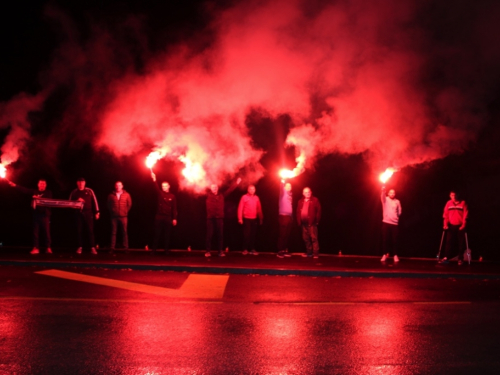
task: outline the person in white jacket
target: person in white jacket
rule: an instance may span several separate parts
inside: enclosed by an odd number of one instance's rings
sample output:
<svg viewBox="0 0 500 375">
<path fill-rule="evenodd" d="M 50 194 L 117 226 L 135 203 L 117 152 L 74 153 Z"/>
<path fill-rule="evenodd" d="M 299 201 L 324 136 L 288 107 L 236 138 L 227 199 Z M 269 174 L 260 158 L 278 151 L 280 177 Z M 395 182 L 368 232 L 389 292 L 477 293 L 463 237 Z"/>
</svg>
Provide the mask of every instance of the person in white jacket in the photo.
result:
<svg viewBox="0 0 500 375">
<path fill-rule="evenodd" d="M 385 186 L 382 186 L 381 199 L 383 211 L 382 229 L 383 243 L 383 255 L 381 259 L 382 262 L 386 261 L 391 253 L 391 249 L 392 247 L 393 259 L 395 263 L 399 262 L 399 259 L 397 255 L 398 246 L 398 230 L 399 218 L 402 212 L 401 204 L 399 200 L 395 198 L 396 194 L 394 189 L 389 190 L 388 194 L 386 194 Z"/>
</svg>

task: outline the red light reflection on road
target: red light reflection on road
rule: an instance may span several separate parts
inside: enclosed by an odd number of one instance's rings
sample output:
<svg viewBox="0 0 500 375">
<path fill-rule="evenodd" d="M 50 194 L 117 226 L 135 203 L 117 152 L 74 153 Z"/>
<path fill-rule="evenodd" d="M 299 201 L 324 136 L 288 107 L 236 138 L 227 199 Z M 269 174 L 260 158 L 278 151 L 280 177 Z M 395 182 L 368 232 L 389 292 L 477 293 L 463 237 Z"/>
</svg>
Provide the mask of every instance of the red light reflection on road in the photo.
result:
<svg viewBox="0 0 500 375">
<path fill-rule="evenodd" d="M 411 348 L 413 339 L 410 335 L 405 332 L 405 327 L 407 315 L 403 312 L 407 309 L 397 308 L 393 308 L 389 305 L 380 305 L 362 304 L 357 307 L 351 316 L 353 333 L 350 337 L 350 342 L 348 346 L 352 362 L 360 365 L 355 367 L 362 373 L 390 375 L 395 374 L 401 374 L 402 366 L 408 359 L 412 358 Z"/>
<path fill-rule="evenodd" d="M 123 321 L 121 325 L 122 328 L 113 346 L 120 351 L 125 362 L 137 364 L 130 367 L 130 374 L 163 374 L 165 367 L 169 368 L 169 373 L 198 373 L 203 369 L 204 363 L 200 359 L 201 355 L 192 355 L 206 350 L 206 336 L 207 328 L 205 324 L 204 309 L 198 304 L 186 304 L 182 309 L 172 308 L 166 303 L 153 303 L 123 304 L 120 308 L 120 314 Z M 172 367 L 168 365 L 170 358 Z M 178 361 L 184 356 L 185 360 Z M 183 366 L 177 367 L 180 362 Z"/>
</svg>

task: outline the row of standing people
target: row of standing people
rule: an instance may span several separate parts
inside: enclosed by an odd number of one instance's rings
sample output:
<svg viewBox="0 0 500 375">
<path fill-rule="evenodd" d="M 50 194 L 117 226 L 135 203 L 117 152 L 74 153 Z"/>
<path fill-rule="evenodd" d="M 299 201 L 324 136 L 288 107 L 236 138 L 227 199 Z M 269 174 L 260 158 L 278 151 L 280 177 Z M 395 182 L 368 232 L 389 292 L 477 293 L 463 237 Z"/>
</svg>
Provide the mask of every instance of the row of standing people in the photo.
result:
<svg viewBox="0 0 500 375">
<path fill-rule="evenodd" d="M 77 187 L 71 193 L 68 199 L 84 202 L 83 209 L 75 213 L 77 236 L 77 253 L 81 255 L 83 247 L 83 234 L 87 233 L 91 254 L 97 254 L 94 233 L 94 219 L 98 220 L 100 215 L 98 202 L 92 189 L 87 188 L 85 178 L 79 178 L 76 183 Z M 306 252 L 303 256 L 317 258 L 319 254 L 318 227 L 321 217 L 321 206 L 317 197 L 313 196 L 310 187 L 304 187 L 302 197 L 298 202 L 295 213 L 295 219 L 301 230 Z M 224 200 L 242 181 L 238 178 L 227 190 L 221 193 L 216 183 L 211 185 L 206 198 L 207 229 L 206 234 L 206 256 L 210 257 L 214 237 L 216 241 L 216 249 L 219 256 L 225 256 L 223 249 Z M 156 183 L 156 175 L 152 173 L 152 178 L 157 191 L 157 209 L 154 222 L 154 236 L 152 250 L 155 255 L 163 233 L 165 253 L 169 251 L 171 228 L 177 225 L 177 204 L 175 195 L 170 192 L 169 182 L 161 182 L 161 189 Z M 444 222 L 443 227 L 447 234 L 446 239 L 445 253 L 440 262 L 446 264 L 454 248 L 463 248 L 468 210 L 465 201 L 459 199 L 457 193 L 452 191 L 443 213 Z M 241 197 L 238 207 L 238 221 L 243 227 L 243 254 L 258 255 L 255 247 L 258 226 L 262 225 L 263 219 L 262 207 L 254 185 L 249 185 L 246 194 Z M 398 225 L 402 210 L 400 201 L 396 197 L 395 189 L 390 189 L 387 193 L 384 186 L 381 193 L 381 200 L 383 211 L 382 227 L 383 251 L 382 262 L 386 261 L 392 253 L 394 262 L 398 262 Z M 121 229 L 124 250 L 128 251 L 128 213 L 133 204 L 130 194 L 124 190 L 122 182 L 116 181 L 113 192 L 107 196 L 107 205 L 111 218 L 111 233 L 110 250 L 115 251 L 117 232 Z M 294 220 L 293 209 L 292 185 L 282 179 L 280 187 L 279 202 L 279 212 L 278 258 L 291 257 L 288 250 L 289 240 Z M 39 254 L 40 231 L 45 239 L 46 252 L 51 254 L 50 215 L 52 211 L 48 207 L 35 206 L 33 217 L 33 254 Z M 52 198 L 52 193 L 47 188 L 47 181 L 40 179 L 36 189 L 28 189 L 9 181 L 9 184 L 24 193 L 41 198 Z M 462 254 L 459 250 L 459 265 L 462 261 Z"/>
</svg>

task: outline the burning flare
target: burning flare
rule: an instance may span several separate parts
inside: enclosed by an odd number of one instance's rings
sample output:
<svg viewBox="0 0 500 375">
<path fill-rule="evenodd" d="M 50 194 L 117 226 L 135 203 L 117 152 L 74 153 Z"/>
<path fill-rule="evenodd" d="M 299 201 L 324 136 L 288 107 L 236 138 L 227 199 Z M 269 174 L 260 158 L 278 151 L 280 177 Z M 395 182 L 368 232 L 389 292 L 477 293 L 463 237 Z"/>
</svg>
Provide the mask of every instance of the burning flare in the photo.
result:
<svg viewBox="0 0 500 375">
<path fill-rule="evenodd" d="M 281 169 L 279 173 L 280 178 L 284 179 L 288 179 L 293 178 L 304 172 L 305 168 L 305 163 L 306 159 L 305 154 L 304 152 L 301 152 L 299 156 L 296 157 L 297 166 L 292 170 L 286 169 Z"/>
<path fill-rule="evenodd" d="M 0 164 L 0 178 L 6 178 L 6 167 L 2 164 Z"/>
<path fill-rule="evenodd" d="M 147 157 L 145 163 L 148 168 L 152 171 L 152 169 L 159 159 L 160 160 L 164 155 L 158 151 L 152 151 Z"/>
<path fill-rule="evenodd" d="M 293 170 L 283 169 L 281 169 L 279 173 L 279 176 L 283 179 L 287 179 L 292 178 L 296 176 Z"/>
<path fill-rule="evenodd" d="M 392 168 L 388 168 L 382 173 L 381 173 L 379 178 L 381 182 L 385 184 L 392 176 L 396 170 Z"/>
<path fill-rule="evenodd" d="M 179 156 L 180 161 L 185 164 L 185 167 L 182 171 L 182 175 L 185 177 L 189 184 L 194 185 L 202 185 L 206 174 L 201 164 L 196 162 L 191 161 L 188 157 L 184 156 Z"/>
</svg>

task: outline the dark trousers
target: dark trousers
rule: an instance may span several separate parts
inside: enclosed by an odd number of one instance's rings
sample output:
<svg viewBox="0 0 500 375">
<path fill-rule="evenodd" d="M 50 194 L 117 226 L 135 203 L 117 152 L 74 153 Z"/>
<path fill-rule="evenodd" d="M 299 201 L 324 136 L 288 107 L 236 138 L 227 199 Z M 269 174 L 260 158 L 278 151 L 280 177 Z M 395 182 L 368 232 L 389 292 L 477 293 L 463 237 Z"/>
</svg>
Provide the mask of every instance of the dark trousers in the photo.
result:
<svg viewBox="0 0 500 375">
<path fill-rule="evenodd" d="M 302 223 L 302 237 L 306 247 L 307 254 L 319 255 L 318 229 L 316 225 L 309 225 Z"/>
<path fill-rule="evenodd" d="M 398 251 L 398 234 L 399 230 L 398 225 L 389 224 L 384 222 L 382 224 L 383 250 L 383 254 L 391 254 L 392 249 L 392 255 L 397 255 Z"/>
<path fill-rule="evenodd" d="M 209 251 L 211 250 L 212 240 L 215 232 L 217 239 L 217 250 L 222 251 L 223 249 L 223 218 L 207 218 L 207 223 L 206 246 L 206 250 Z"/>
<path fill-rule="evenodd" d="M 113 250 L 114 249 L 116 244 L 116 239 L 117 235 L 118 227 L 121 227 L 123 238 L 123 245 L 124 249 L 128 249 L 128 233 L 127 231 L 128 219 L 125 215 L 124 217 L 112 217 L 111 220 L 111 241 L 110 246 Z"/>
<path fill-rule="evenodd" d="M 453 249 L 455 249 L 453 253 L 454 255 L 458 250 L 458 259 L 463 260 L 463 253 L 465 249 L 465 230 L 459 230 L 460 226 L 458 225 L 449 225 L 446 234 L 446 238 L 445 255 L 449 260 L 452 253 Z"/>
<path fill-rule="evenodd" d="M 256 239 L 257 235 L 257 231 L 259 223 L 259 219 L 251 219 L 243 218 L 243 236 L 244 234 L 243 248 L 246 250 L 255 250 Z"/>
<path fill-rule="evenodd" d="M 83 231 L 85 231 L 89 239 L 89 243 L 91 247 L 95 247 L 94 226 L 94 220 L 93 216 L 94 216 L 92 212 L 78 212 L 76 215 L 77 235 L 78 247 L 83 247 Z"/>
<path fill-rule="evenodd" d="M 152 251 L 156 251 L 157 250 L 162 232 L 164 232 L 164 248 L 165 252 L 169 251 L 170 238 L 172 226 L 172 218 L 168 216 L 164 215 L 156 215 L 155 219 L 154 230 L 154 239 Z"/>
<path fill-rule="evenodd" d="M 286 215 L 279 215 L 279 228 L 278 247 L 278 251 L 282 251 L 287 249 L 288 247 L 288 243 L 291 232 L 293 219 L 292 216 Z"/>
<path fill-rule="evenodd" d="M 45 240 L 45 246 L 50 249 L 51 245 L 50 222 L 50 217 L 48 216 L 34 215 L 33 220 L 33 243 L 34 247 L 39 248 L 39 240 L 40 232 L 42 233 Z"/>
</svg>

